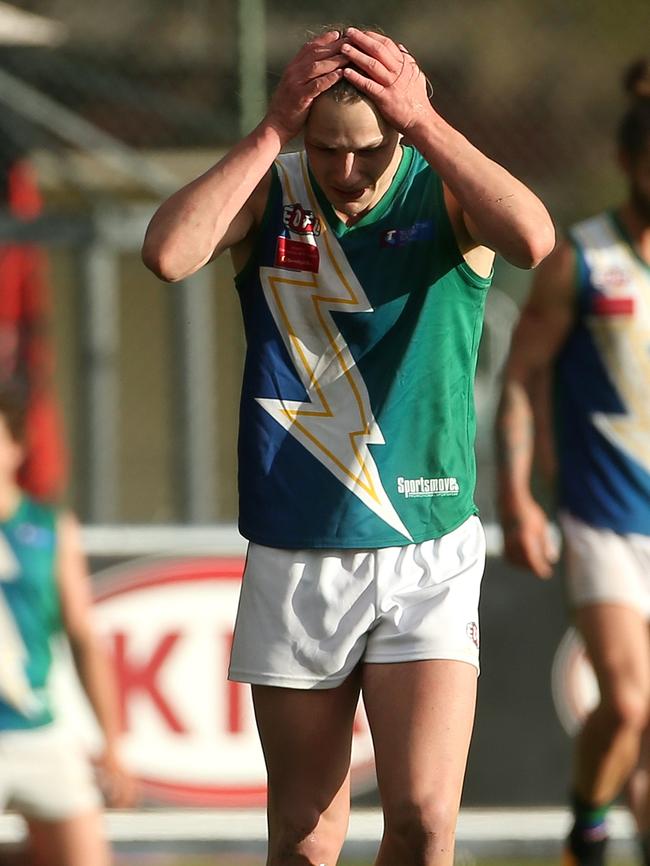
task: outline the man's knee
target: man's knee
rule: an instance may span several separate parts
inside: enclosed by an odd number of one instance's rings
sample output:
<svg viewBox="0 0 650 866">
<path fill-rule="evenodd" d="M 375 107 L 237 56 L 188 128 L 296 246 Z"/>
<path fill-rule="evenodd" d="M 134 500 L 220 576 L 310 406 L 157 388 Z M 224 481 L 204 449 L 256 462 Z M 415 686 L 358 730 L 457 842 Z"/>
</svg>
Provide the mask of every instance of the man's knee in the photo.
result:
<svg viewBox="0 0 650 866">
<path fill-rule="evenodd" d="M 650 686 L 644 683 L 627 681 L 618 684 L 602 697 L 602 709 L 607 715 L 613 727 L 619 729 L 624 728 L 641 732 L 647 727 L 650 715 Z"/>
<path fill-rule="evenodd" d="M 292 866 L 299 863 L 311 866 L 330 866 L 336 863 L 344 840 L 347 826 L 347 820 L 329 818 L 323 821 L 323 814 L 316 809 L 308 810 L 298 808 L 286 813 L 274 814 L 272 818 L 269 839 L 269 866 Z"/>
<path fill-rule="evenodd" d="M 418 802 L 405 802 L 390 811 L 386 818 L 385 836 L 391 837 L 390 841 L 400 849 L 404 851 L 409 863 L 425 866 L 437 852 L 450 851 L 454 844 L 457 815 L 457 808 L 436 796 L 431 796 Z"/>
</svg>

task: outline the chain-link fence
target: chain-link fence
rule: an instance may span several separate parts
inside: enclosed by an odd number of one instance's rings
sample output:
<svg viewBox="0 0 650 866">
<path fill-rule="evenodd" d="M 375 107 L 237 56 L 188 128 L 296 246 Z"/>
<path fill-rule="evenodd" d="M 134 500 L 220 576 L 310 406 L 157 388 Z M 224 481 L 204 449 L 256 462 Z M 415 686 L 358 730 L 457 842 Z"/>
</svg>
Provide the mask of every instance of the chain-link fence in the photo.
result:
<svg viewBox="0 0 650 866">
<path fill-rule="evenodd" d="M 114 0 L 110 5 L 93 0 L 22 0 L 7 11 L 29 13 L 17 23 L 0 23 L 0 154 L 7 163 L 18 152 L 29 153 L 47 201 L 45 215 L 29 236 L 49 247 L 58 379 L 72 458 L 70 499 L 86 521 L 230 521 L 236 516 L 235 449 L 238 393 L 243 343 L 228 261 L 218 262 L 186 287 L 160 285 L 141 265 L 138 252 L 146 220 L 162 194 L 205 168 L 263 113 L 265 96 L 308 31 L 329 23 L 355 23 L 380 27 L 407 45 L 432 81 L 435 104 L 448 120 L 539 192 L 561 225 L 615 201 L 625 193 L 615 162 L 614 130 L 625 105 L 620 79 L 625 65 L 648 50 L 648 0 L 612 4 L 607 0 L 403 0 L 398 4 L 378 0 L 347 3 L 323 0 L 317 6 L 279 0 Z M 491 515 L 491 427 L 498 372 L 518 302 L 527 288 L 529 275 L 499 264 L 490 306 L 478 380 L 480 505 L 488 520 Z M 4 238 L 16 237 L 16 225 L 7 218 L 0 226 Z"/>
</svg>

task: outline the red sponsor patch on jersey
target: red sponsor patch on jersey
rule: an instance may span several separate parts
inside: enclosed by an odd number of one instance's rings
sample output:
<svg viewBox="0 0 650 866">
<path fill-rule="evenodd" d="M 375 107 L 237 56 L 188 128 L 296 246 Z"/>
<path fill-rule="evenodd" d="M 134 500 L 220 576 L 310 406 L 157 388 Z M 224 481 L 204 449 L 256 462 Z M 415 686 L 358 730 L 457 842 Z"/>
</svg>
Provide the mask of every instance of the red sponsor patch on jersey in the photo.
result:
<svg viewBox="0 0 650 866">
<path fill-rule="evenodd" d="M 288 269 L 306 271 L 317 273 L 319 269 L 319 251 L 316 245 L 279 236 L 276 244 L 275 266 Z"/>
<path fill-rule="evenodd" d="M 634 314 L 635 306 L 635 297 L 608 297 L 599 293 L 594 299 L 592 306 L 592 311 L 595 315 L 602 316 L 630 316 Z"/>
</svg>

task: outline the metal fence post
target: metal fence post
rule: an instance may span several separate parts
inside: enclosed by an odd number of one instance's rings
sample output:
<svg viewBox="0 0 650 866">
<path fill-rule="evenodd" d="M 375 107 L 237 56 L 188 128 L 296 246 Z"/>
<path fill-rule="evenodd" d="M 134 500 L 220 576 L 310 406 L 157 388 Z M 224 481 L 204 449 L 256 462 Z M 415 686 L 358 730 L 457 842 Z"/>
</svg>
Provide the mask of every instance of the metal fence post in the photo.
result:
<svg viewBox="0 0 650 866">
<path fill-rule="evenodd" d="M 86 520 L 95 523 L 107 523 L 117 519 L 118 509 L 119 386 L 118 367 L 119 339 L 118 251 L 107 243 L 102 234 L 102 214 L 97 210 L 93 215 L 94 229 L 92 242 L 80 248 L 82 329 L 83 399 L 81 424 L 84 431 L 81 459 L 83 468 L 82 485 Z"/>
<path fill-rule="evenodd" d="M 266 53 L 266 15 L 265 0 L 239 0 L 238 9 L 238 47 L 240 99 L 240 131 L 242 135 L 248 134 L 262 118 L 266 105 L 266 74 L 267 70 Z"/>
<path fill-rule="evenodd" d="M 205 523 L 215 520 L 215 485 L 217 438 L 215 423 L 216 391 L 213 282 L 210 270 L 204 268 L 189 279 L 174 286 L 173 319 L 175 356 L 174 366 L 175 374 L 174 396 L 176 423 L 176 472 L 182 521 L 192 523 Z"/>
</svg>

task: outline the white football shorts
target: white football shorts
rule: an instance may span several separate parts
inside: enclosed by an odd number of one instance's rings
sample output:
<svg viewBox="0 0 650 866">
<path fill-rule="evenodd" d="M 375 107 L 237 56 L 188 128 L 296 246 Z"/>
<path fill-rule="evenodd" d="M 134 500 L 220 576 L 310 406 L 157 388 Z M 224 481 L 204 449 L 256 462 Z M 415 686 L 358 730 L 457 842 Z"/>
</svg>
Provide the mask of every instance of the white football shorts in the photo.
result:
<svg viewBox="0 0 650 866">
<path fill-rule="evenodd" d="M 472 516 L 455 530 L 438 539 L 405 546 L 363 550 L 284 550 L 250 543 L 238 609 L 229 675 L 232 680 L 256 684 L 305 689 L 332 688 L 342 683 L 359 663 L 389 663 L 429 659 L 460 660 L 479 668 L 478 605 L 486 551 L 484 530 L 477 516 Z"/>
<path fill-rule="evenodd" d="M 60 821 L 95 810 L 102 805 L 102 798 L 94 780 L 92 767 L 73 736 L 56 723 L 28 730 L 0 731 L 0 812 L 7 808 L 14 809 L 25 817 L 49 821 Z"/>
<path fill-rule="evenodd" d="M 650 536 L 635 534 L 622 535 L 610 530 L 592 526 L 565 512 L 559 517 L 564 539 L 566 583 L 569 603 L 574 607 L 579 607 L 592 603 L 619 603 L 637 610 L 645 617 L 650 619 Z"/>
</svg>

